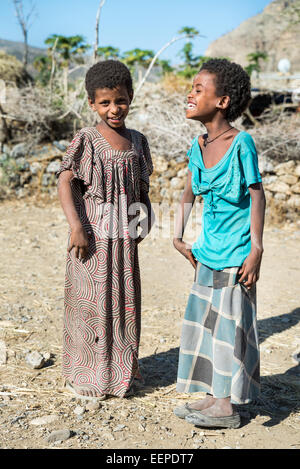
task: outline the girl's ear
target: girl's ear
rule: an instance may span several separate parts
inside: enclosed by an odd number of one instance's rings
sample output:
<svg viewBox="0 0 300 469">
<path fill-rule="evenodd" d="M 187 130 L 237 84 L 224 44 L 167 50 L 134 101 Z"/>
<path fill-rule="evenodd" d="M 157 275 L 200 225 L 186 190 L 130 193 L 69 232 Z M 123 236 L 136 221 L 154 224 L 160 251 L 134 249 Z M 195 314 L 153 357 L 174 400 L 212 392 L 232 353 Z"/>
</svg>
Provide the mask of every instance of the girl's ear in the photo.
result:
<svg viewBox="0 0 300 469">
<path fill-rule="evenodd" d="M 225 110 L 229 107 L 230 103 L 230 97 L 228 96 L 223 96 L 219 98 L 218 97 L 218 101 L 216 107 L 221 110 Z"/>
<path fill-rule="evenodd" d="M 88 101 L 89 105 L 93 111 L 97 110 L 95 108 L 94 102 L 90 99 L 92 98 L 88 98 Z"/>
<path fill-rule="evenodd" d="M 130 105 L 133 99 L 134 93 L 133 89 L 129 94 L 130 103 Z"/>
</svg>

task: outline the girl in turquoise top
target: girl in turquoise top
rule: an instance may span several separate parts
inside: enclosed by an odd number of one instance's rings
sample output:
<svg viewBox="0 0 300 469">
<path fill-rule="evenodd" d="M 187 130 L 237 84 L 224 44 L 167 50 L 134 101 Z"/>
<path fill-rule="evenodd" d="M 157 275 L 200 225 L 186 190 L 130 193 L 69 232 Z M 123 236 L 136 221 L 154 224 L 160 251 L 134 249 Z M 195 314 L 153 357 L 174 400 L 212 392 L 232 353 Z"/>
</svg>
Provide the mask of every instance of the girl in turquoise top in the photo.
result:
<svg viewBox="0 0 300 469">
<path fill-rule="evenodd" d="M 207 392 L 205 398 L 175 409 L 175 414 L 193 424 L 205 427 L 226 427 L 237 428 L 240 424 L 240 415 L 235 411 L 234 404 L 248 403 L 259 394 L 259 355 L 256 316 L 256 294 L 255 285 L 258 280 L 263 250 L 263 235 L 265 198 L 260 176 L 255 145 L 251 136 L 246 132 L 241 132 L 231 125 L 246 109 L 251 97 L 249 77 L 241 67 L 224 59 L 212 59 L 205 63 L 194 79 L 192 89 L 188 96 L 186 117 L 201 122 L 208 132 L 195 138 L 188 153 L 188 177 L 177 218 L 174 247 L 189 260 L 195 269 L 195 279 L 189 299 L 182 327 L 177 384 L 178 392 Z M 183 241 L 184 228 L 197 195 L 202 195 L 204 201 L 201 236 L 191 247 Z"/>
</svg>

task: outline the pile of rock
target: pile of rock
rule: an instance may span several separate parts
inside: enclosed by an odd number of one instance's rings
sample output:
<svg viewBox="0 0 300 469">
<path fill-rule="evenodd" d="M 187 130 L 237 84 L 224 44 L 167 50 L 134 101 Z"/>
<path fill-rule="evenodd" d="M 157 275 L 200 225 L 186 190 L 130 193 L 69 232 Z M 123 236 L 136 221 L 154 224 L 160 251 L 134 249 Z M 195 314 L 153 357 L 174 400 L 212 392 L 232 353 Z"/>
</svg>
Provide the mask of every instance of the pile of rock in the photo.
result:
<svg viewBox="0 0 300 469">
<path fill-rule="evenodd" d="M 286 207 L 286 209 L 298 209 L 300 212 L 300 164 L 290 159 L 290 161 L 279 164 L 273 167 L 263 179 L 267 200 L 273 199 Z"/>
<path fill-rule="evenodd" d="M 4 198 L 5 194 L 14 195 L 20 198 L 33 193 L 38 187 L 40 191 L 56 195 L 56 178 L 55 173 L 59 170 L 60 163 L 69 142 L 64 140 L 29 149 L 26 143 L 21 143 L 10 148 L 5 144 L 0 155 L 0 197 Z M 285 220 L 295 221 L 295 215 L 300 212 L 300 161 L 291 160 L 280 164 L 264 156 L 259 158 L 259 167 L 262 175 L 269 211 L 276 209 Z M 186 183 L 187 173 L 187 157 L 183 156 L 168 160 L 162 156 L 153 155 L 154 172 L 151 178 L 150 196 L 152 201 L 158 203 L 173 203 L 179 201 Z"/>
<path fill-rule="evenodd" d="M 50 192 L 56 183 L 56 178 L 55 173 L 58 171 L 62 157 L 69 143 L 66 139 L 44 145 L 40 145 L 30 148 L 27 143 L 20 143 L 12 147 L 4 144 L 0 157 L 0 197 L 4 198 L 5 195 L 23 197 L 34 192 L 38 186 L 44 192 Z"/>
<path fill-rule="evenodd" d="M 265 157 L 259 158 L 259 168 L 262 176 L 267 202 L 267 216 L 272 215 L 268 218 L 279 221 L 282 216 L 282 221 L 296 221 L 297 215 L 300 211 L 300 161 L 296 162 L 292 160 L 279 164 Z M 155 170 L 151 182 L 151 199 L 155 202 L 176 202 L 180 200 L 186 182 L 187 174 L 187 159 L 178 163 L 177 161 L 168 161 L 161 157 L 153 157 Z M 275 213 L 280 216 L 274 217 Z"/>
</svg>

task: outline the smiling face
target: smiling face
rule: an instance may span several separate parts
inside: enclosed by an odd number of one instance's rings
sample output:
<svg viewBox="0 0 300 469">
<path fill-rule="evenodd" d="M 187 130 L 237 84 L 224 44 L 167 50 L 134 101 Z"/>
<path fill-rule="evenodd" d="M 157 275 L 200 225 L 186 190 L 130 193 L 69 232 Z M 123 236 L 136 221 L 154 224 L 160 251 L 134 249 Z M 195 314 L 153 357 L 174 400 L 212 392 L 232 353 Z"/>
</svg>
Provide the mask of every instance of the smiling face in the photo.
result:
<svg viewBox="0 0 300 469">
<path fill-rule="evenodd" d="M 186 112 L 186 117 L 189 119 L 198 120 L 204 124 L 211 121 L 218 111 L 225 110 L 229 103 L 229 97 L 217 96 L 215 81 L 215 75 L 204 70 L 197 74 L 193 82 L 192 90 L 190 92 L 187 97 L 188 101 Z"/>
<path fill-rule="evenodd" d="M 125 120 L 128 114 L 132 96 L 129 96 L 126 86 L 121 85 L 113 89 L 107 88 L 100 88 L 96 89 L 95 96 L 95 100 L 93 103 L 89 98 L 89 103 L 91 108 L 98 113 L 103 122 L 113 129 L 122 128 L 125 124 Z"/>
</svg>

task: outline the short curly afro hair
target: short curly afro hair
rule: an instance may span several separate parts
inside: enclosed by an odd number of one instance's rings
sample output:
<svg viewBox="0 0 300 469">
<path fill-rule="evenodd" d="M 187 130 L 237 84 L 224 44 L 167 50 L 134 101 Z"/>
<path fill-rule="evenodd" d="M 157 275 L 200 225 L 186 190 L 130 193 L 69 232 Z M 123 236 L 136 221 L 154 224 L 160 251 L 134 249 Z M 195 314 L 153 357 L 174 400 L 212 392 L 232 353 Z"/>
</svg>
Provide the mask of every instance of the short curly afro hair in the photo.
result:
<svg viewBox="0 0 300 469">
<path fill-rule="evenodd" d="M 89 97 L 92 102 L 96 101 L 95 100 L 95 95 L 96 89 L 106 88 L 113 89 L 121 85 L 125 85 L 127 89 L 129 96 L 133 96 L 133 89 L 132 78 L 129 70 L 126 65 L 119 61 L 115 60 L 106 60 L 104 61 L 100 61 L 91 67 L 88 71 L 86 75 L 85 82 L 86 89 Z"/>
<path fill-rule="evenodd" d="M 230 122 L 235 121 L 246 109 L 251 99 L 251 84 L 249 76 L 246 72 L 240 65 L 231 62 L 225 59 L 211 59 L 203 64 L 199 72 L 203 70 L 215 75 L 216 90 L 217 96 L 230 96 L 230 103 L 226 113 L 226 119 Z"/>
</svg>

